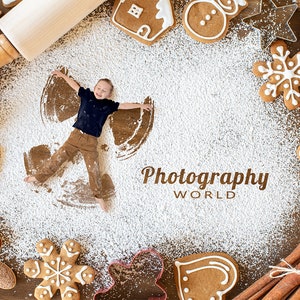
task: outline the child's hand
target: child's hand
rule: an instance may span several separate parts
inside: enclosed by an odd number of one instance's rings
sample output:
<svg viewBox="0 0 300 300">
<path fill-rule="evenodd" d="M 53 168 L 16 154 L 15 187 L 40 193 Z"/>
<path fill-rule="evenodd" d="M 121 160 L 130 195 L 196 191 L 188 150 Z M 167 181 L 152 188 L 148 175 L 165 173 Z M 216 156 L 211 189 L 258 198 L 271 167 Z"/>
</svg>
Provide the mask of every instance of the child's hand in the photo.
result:
<svg viewBox="0 0 300 300">
<path fill-rule="evenodd" d="M 141 104 L 141 109 L 148 111 L 151 111 L 153 108 L 154 107 L 150 104 Z"/>
<path fill-rule="evenodd" d="M 58 77 L 63 77 L 66 75 L 64 74 L 60 71 L 58 70 L 56 70 L 51 73 L 51 74 Z"/>
</svg>

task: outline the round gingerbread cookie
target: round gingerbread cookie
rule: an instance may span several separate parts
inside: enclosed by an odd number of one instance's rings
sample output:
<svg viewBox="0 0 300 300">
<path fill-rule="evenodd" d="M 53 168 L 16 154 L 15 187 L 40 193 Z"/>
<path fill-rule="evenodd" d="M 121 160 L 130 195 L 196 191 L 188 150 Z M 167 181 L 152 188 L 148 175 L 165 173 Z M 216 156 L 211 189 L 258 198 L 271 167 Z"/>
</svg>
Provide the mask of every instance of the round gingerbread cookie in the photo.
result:
<svg viewBox="0 0 300 300">
<path fill-rule="evenodd" d="M 247 2 L 243 1 L 233 0 L 222 1 L 206 0 L 193 0 L 186 5 L 183 14 L 183 25 L 187 33 L 194 39 L 201 42 L 208 43 L 212 43 L 217 41 L 223 38 L 226 34 L 228 30 L 230 18 L 231 19 L 234 17 L 243 9 L 247 6 Z"/>
</svg>

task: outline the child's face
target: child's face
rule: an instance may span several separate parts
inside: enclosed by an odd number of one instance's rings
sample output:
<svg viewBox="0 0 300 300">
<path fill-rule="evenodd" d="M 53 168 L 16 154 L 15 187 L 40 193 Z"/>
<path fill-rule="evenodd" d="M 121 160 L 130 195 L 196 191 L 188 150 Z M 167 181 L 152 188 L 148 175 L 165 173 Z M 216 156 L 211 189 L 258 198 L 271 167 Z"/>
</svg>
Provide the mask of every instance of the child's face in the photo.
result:
<svg viewBox="0 0 300 300">
<path fill-rule="evenodd" d="M 96 85 L 94 88 L 94 94 L 96 98 L 96 99 L 100 100 L 108 98 L 111 96 L 111 92 L 112 88 L 110 84 L 105 81 L 100 80 Z"/>
</svg>

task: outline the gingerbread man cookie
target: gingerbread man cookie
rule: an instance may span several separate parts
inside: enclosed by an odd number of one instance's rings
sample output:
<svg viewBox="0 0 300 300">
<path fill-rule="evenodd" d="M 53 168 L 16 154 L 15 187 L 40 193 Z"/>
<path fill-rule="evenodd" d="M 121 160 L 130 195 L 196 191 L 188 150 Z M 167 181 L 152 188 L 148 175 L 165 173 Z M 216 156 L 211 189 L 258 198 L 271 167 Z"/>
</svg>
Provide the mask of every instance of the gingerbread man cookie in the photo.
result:
<svg viewBox="0 0 300 300">
<path fill-rule="evenodd" d="M 188 3 L 185 7 L 183 14 L 183 25 L 187 33 L 194 39 L 201 42 L 206 43 L 212 43 L 217 41 L 223 38 L 226 34 L 228 30 L 229 25 L 229 21 L 237 15 L 238 15 L 241 10 L 247 7 L 247 2 L 244 0 L 193 0 Z"/>
<path fill-rule="evenodd" d="M 114 25 L 138 41 L 147 45 L 151 45 L 157 41 L 162 35 L 175 26 L 175 21 L 174 12 L 170 0 L 158 0 L 154 1 L 136 0 L 115 0 L 111 20 Z"/>
<path fill-rule="evenodd" d="M 9 267 L 4 263 L 0 262 L 0 289 L 11 289 L 15 287 L 16 283 L 16 277 L 14 273 L 10 267 Z M 0 248 L 1 246 L 1 239 L 0 241 Z"/>
<path fill-rule="evenodd" d="M 238 279 L 238 267 L 236 262 L 228 255 L 224 253 L 213 252 L 209 253 L 195 254 L 177 259 L 174 265 L 175 279 L 178 295 L 180 300 L 221 300 L 225 299 L 225 294 L 233 288 Z"/>
<path fill-rule="evenodd" d="M 43 280 L 39 286 L 35 290 L 34 295 L 36 299 L 50 300 L 59 288 L 62 300 L 80 300 L 80 293 L 76 283 L 79 283 L 83 285 L 91 283 L 94 279 L 95 273 L 94 269 L 88 266 L 82 265 L 76 265 L 75 263 L 80 253 L 80 244 L 75 241 L 70 239 L 63 244 L 60 254 L 56 253 L 55 246 L 49 239 L 44 239 L 37 243 L 37 251 L 43 259 L 43 262 L 35 260 L 30 260 L 25 263 L 24 268 L 24 272 L 28 277 L 35 278 L 42 278 Z"/>
<path fill-rule="evenodd" d="M 299 89 L 300 85 L 300 51 L 291 58 L 289 56 L 290 53 L 287 49 L 286 42 L 278 40 L 272 44 L 270 50 L 273 58 L 273 62 L 265 62 L 259 61 L 253 64 L 253 72 L 257 77 L 261 77 L 268 80 L 268 82 L 264 83 L 259 90 L 259 94 L 262 99 L 267 102 L 273 102 L 282 92 L 285 105 L 290 111 L 300 106 L 300 93 Z"/>
</svg>

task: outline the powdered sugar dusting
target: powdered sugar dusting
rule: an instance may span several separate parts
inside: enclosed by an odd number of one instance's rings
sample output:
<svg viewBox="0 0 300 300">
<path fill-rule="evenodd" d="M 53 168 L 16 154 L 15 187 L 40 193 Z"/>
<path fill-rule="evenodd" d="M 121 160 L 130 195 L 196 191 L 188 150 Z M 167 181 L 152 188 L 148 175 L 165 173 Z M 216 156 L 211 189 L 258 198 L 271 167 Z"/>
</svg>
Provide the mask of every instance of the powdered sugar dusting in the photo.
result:
<svg viewBox="0 0 300 300">
<path fill-rule="evenodd" d="M 95 287 L 108 287 L 110 280 L 106 267 L 112 260 L 129 258 L 139 250 L 152 247 L 167 257 L 174 258 L 197 252 L 214 251 L 223 251 L 233 256 L 247 273 L 256 266 L 273 264 L 293 224 L 293 214 L 298 211 L 299 185 L 298 175 L 300 171 L 295 152 L 299 139 L 296 126 L 291 125 L 287 131 L 287 124 L 295 124 L 296 113 L 292 115 L 284 109 L 279 100 L 275 104 L 263 103 L 257 93 L 262 81 L 251 73 L 252 64 L 257 60 L 270 59 L 259 47 L 259 36 L 254 31 L 242 40 L 238 40 L 233 30 L 227 38 L 215 44 L 205 45 L 192 40 L 180 24 L 165 36 L 162 40 L 150 47 L 138 43 L 110 24 L 105 6 L 102 6 L 31 63 L 20 59 L 1 69 L 0 88 L 0 137 L 3 160 L 0 180 L 1 200 L 1 236 L 9 235 L 4 246 L 6 256 L 16 258 L 20 272 L 25 260 L 36 257 L 35 245 L 40 239 L 49 238 L 60 245 L 70 237 L 82 244 L 84 260 L 100 272 Z M 58 200 L 65 197 L 61 187 L 65 182 L 88 181 L 83 160 L 69 165 L 62 177 L 55 177 L 48 182 L 51 192 L 44 188 L 28 186 L 22 181 L 25 174 L 23 154 L 36 145 L 47 144 L 53 152 L 69 135 L 74 119 L 58 123 L 43 124 L 39 104 L 43 89 L 50 72 L 59 66 L 65 66 L 72 77 L 89 87 L 93 87 L 99 77 L 110 77 L 116 87 L 114 100 L 122 102 L 141 102 L 149 95 L 155 103 L 154 126 L 148 139 L 135 156 L 122 162 L 116 158 L 111 132 L 106 124 L 101 142 L 109 145 L 109 151 L 101 151 L 100 160 L 108 161 L 102 171 L 110 174 L 117 190 L 111 213 L 105 214 L 97 207 L 76 208 L 63 205 Z M 173 191 L 184 190 L 190 192 L 197 189 L 197 185 L 143 184 L 142 169 L 147 166 L 160 167 L 166 172 L 178 172 L 183 168 L 190 172 L 246 172 L 249 167 L 256 173 L 264 172 L 270 174 L 266 190 L 259 190 L 257 185 L 239 185 L 236 190 L 236 196 L 233 200 L 203 199 L 175 199 Z M 224 195 L 227 186 L 216 184 L 208 187 L 214 193 L 219 192 Z"/>
</svg>

